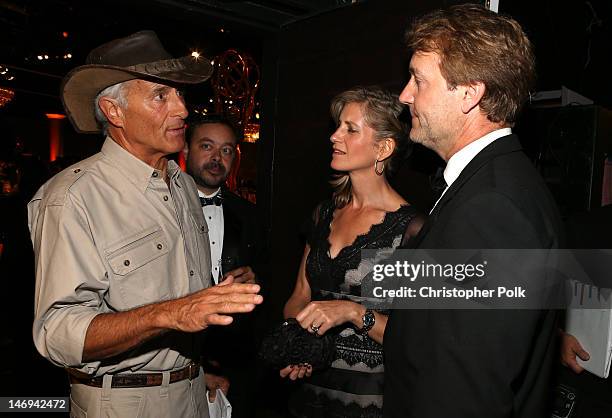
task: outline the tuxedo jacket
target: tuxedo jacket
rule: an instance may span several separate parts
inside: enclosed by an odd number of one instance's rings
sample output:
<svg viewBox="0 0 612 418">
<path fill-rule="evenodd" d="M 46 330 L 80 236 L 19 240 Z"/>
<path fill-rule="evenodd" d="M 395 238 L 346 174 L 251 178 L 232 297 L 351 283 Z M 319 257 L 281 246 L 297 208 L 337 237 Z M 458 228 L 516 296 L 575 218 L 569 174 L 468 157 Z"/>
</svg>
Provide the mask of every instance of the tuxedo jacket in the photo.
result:
<svg viewBox="0 0 612 418">
<path fill-rule="evenodd" d="M 261 249 L 263 248 L 262 235 L 259 231 L 257 217 L 256 206 L 250 202 L 225 189 L 224 188 L 222 205 L 224 220 L 224 229 L 222 255 L 223 262 L 232 267 L 224 269 L 229 270 L 244 266 L 251 266 L 257 275 L 259 273 L 257 270 L 262 268 L 261 264 Z"/>
<path fill-rule="evenodd" d="M 384 417 L 435 418 L 541 418 L 550 416 L 549 401 L 551 371 L 557 352 L 555 337 L 556 313 L 552 311 L 532 310 L 392 310 L 384 335 L 385 369 Z M 438 203 L 418 235 L 408 243 L 408 248 L 431 249 L 508 249 L 559 248 L 562 244 L 562 225 L 556 205 L 545 184 L 522 150 L 517 137 L 510 135 L 498 139 L 485 148 L 468 164 Z"/>
<path fill-rule="evenodd" d="M 250 266 L 255 273 L 257 281 L 261 285 L 265 279 L 263 270 L 265 265 L 263 251 L 264 246 L 263 237 L 257 218 L 256 206 L 226 189 L 223 189 L 223 206 L 224 226 L 222 256 L 223 274 L 238 267 Z M 254 359 L 256 352 L 254 320 L 257 312 L 246 314 L 233 314 L 234 322 L 229 326 L 221 326 L 211 327 L 205 334 L 205 358 L 219 362 L 222 369 L 219 373 L 225 373 L 228 367 L 237 367 Z"/>
</svg>

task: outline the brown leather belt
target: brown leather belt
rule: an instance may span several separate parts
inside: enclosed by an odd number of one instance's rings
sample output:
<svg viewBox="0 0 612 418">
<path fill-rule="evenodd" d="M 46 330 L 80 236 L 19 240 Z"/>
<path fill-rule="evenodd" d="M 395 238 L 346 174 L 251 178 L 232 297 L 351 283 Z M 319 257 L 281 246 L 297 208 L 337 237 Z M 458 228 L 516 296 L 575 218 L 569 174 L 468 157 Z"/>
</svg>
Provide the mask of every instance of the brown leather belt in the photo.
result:
<svg viewBox="0 0 612 418">
<path fill-rule="evenodd" d="M 133 374 L 117 374 L 112 376 L 111 388 L 132 388 L 156 386 L 160 386 L 162 383 L 163 373 L 135 373 Z M 193 362 L 184 368 L 170 373 L 170 379 L 169 383 L 173 383 L 187 379 L 192 380 L 199 376 L 200 364 Z M 70 384 L 81 384 L 101 388 L 103 385 L 103 376 L 91 378 L 77 376 L 69 372 Z"/>
</svg>

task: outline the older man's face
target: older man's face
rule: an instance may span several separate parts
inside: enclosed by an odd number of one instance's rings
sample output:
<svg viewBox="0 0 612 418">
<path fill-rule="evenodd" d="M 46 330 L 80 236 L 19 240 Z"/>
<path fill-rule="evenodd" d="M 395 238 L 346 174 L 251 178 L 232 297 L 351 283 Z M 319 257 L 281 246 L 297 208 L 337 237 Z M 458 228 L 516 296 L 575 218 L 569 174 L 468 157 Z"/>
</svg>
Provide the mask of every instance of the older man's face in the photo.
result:
<svg viewBox="0 0 612 418">
<path fill-rule="evenodd" d="M 147 162 L 149 156 L 153 158 L 178 152 L 183 148 L 185 139 L 185 124 L 184 120 L 188 114 L 182 94 L 177 88 L 142 80 L 132 80 L 127 87 L 127 107 L 123 110 L 123 132 L 126 141 L 133 147 L 131 151 Z"/>
<path fill-rule="evenodd" d="M 420 143 L 437 152 L 443 159 L 448 150 L 452 148 L 461 126 L 461 119 L 463 115 L 461 108 L 461 98 L 459 89 L 449 89 L 446 81 L 442 75 L 439 66 L 439 56 L 435 53 L 416 52 L 410 62 L 410 68 L 411 78 L 401 93 L 399 98 L 401 102 L 408 105 L 412 116 L 412 122 L 410 137 L 414 142 Z"/>
<path fill-rule="evenodd" d="M 221 123 L 204 123 L 194 129 L 188 145 L 187 164 L 187 172 L 192 175 L 197 184 L 211 191 L 222 185 L 225 181 L 230 171 L 236 155 L 236 146 L 237 140 L 232 129 L 226 125 Z"/>
</svg>

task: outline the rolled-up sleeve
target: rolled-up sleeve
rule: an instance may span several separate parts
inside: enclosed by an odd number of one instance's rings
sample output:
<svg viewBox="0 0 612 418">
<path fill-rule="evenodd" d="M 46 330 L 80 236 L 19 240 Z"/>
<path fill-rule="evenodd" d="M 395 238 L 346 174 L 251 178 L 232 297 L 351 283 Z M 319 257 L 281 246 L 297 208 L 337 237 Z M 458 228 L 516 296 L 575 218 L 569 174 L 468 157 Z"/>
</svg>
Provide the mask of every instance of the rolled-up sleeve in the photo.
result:
<svg viewBox="0 0 612 418">
<path fill-rule="evenodd" d="M 88 327 L 95 316 L 103 311 L 102 304 L 103 296 L 108 288 L 108 279 L 102 259 L 95 245 L 87 214 L 83 205 L 68 193 L 59 202 L 44 197 L 44 189 L 41 189 L 28 206 L 29 224 L 35 252 L 36 275 L 35 314 L 33 329 L 34 343 L 41 355 L 61 366 L 75 368 L 89 374 L 95 373 L 99 366 L 99 362 L 83 363 L 82 358 L 84 343 Z"/>
</svg>

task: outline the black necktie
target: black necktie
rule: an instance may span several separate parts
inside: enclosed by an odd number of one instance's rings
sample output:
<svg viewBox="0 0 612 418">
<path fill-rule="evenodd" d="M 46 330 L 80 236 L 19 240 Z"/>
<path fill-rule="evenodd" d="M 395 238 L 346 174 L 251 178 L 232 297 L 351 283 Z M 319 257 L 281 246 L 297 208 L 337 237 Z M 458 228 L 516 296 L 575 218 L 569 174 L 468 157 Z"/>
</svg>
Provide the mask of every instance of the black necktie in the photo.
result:
<svg viewBox="0 0 612 418">
<path fill-rule="evenodd" d="M 446 188 L 447 188 L 447 184 L 445 180 L 443 175 L 444 173 L 444 169 L 440 167 L 435 174 L 430 180 L 430 181 L 434 202 L 437 202 Z"/>
<path fill-rule="evenodd" d="M 223 201 L 223 197 L 220 191 L 218 194 L 214 196 L 209 198 L 205 197 L 200 197 L 200 201 L 202 206 L 212 205 L 221 206 Z"/>
</svg>

